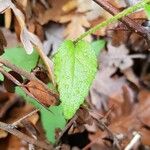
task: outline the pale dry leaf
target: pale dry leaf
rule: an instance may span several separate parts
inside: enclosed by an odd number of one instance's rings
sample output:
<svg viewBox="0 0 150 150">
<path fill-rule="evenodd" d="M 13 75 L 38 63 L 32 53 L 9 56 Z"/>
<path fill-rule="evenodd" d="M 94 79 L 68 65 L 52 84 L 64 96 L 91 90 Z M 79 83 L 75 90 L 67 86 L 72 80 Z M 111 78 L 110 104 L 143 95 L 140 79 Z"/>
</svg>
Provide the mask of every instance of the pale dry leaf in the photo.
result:
<svg viewBox="0 0 150 150">
<path fill-rule="evenodd" d="M 33 47 L 32 43 L 36 44 L 34 45 L 39 45 L 40 41 L 41 40 L 37 40 L 38 38 L 34 35 L 28 31 L 25 25 L 25 21 L 24 23 L 25 19 L 23 13 L 13 4 L 11 0 L 3 0 L 0 2 L 0 6 L 3 5 L 4 5 L 1 9 L 0 7 L 0 11 L 4 11 L 9 8 L 11 8 L 13 11 L 18 21 L 21 28 L 21 31 L 20 38 L 22 42 L 22 43 L 24 46 L 27 53 L 30 54 L 33 52 Z M 38 46 L 41 47 L 41 46 L 42 45 Z"/>
<path fill-rule="evenodd" d="M 28 54 L 31 54 L 33 51 L 33 45 L 35 45 L 39 47 L 37 48 L 43 49 L 43 48 L 42 44 L 40 40 L 37 36 L 32 33 L 28 31 L 26 27 L 24 27 L 24 28 L 21 32 L 20 37 L 23 44 Z"/>
<path fill-rule="evenodd" d="M 109 52 L 104 51 L 101 53 L 100 58 L 101 64 L 101 68 L 109 67 L 114 66 L 117 68 L 121 69 L 119 70 L 124 70 L 130 68 L 133 64 L 133 60 L 131 59 L 136 58 L 141 58 L 141 59 L 145 58 L 145 55 L 138 54 L 128 55 L 129 51 L 124 44 L 123 44 L 118 47 L 113 46 L 110 41 L 109 41 L 107 45 L 108 51 Z"/>
<path fill-rule="evenodd" d="M 53 24 L 54 23 L 50 24 L 45 30 L 46 39 L 48 39 L 44 41 L 43 46 L 45 54 L 47 55 L 51 52 L 51 55 L 53 55 L 56 51 L 64 39 L 63 34 L 64 30 L 64 26 L 62 25 L 60 25 L 55 23 Z M 50 51 L 52 50 L 52 52 Z"/>
<path fill-rule="evenodd" d="M 59 20 L 63 13 L 63 9 L 62 11 L 63 6 L 70 0 L 60 0 L 62 1 L 58 0 L 50 0 L 51 7 L 44 12 L 45 13 L 40 13 L 38 16 L 37 21 L 42 25 L 43 25 L 49 22 L 50 21 L 59 22 Z"/>
<path fill-rule="evenodd" d="M 71 21 L 69 22 L 64 32 L 64 35 L 66 39 L 69 39 L 74 40 L 86 31 L 85 27 L 86 28 L 89 28 L 90 27 L 90 23 L 89 23 L 84 15 L 74 15 L 70 16 L 70 20 L 69 19 L 69 18 L 67 19 L 66 20 L 67 16 L 66 16 L 60 20 L 63 22 L 64 22 L 64 19 L 66 22 Z M 91 36 L 87 36 L 85 39 L 89 41 L 91 41 Z"/>
<path fill-rule="evenodd" d="M 20 34 L 20 38 L 25 49 L 27 53 L 27 54 L 31 54 L 33 51 L 33 46 L 30 40 L 29 41 L 29 37 L 27 29 L 23 29 Z"/>
<path fill-rule="evenodd" d="M 105 108 L 107 108 L 106 101 L 108 96 L 112 95 L 113 92 L 114 94 L 114 92 L 122 90 L 121 87 L 125 84 L 125 80 L 126 81 L 124 77 L 118 78 L 111 78 L 112 75 L 116 72 L 116 68 L 114 67 L 106 67 L 108 68 L 104 68 L 98 71 L 96 75 L 95 79 L 91 88 L 90 91 L 91 100 L 92 104 L 93 104 L 99 109 L 103 106 Z"/>
<path fill-rule="evenodd" d="M 77 8 L 77 12 L 84 13 L 86 18 L 87 18 L 88 21 L 91 21 L 96 19 L 100 16 L 102 16 L 107 12 L 103 9 L 97 4 L 92 0 L 77 0 L 77 5 L 78 3 Z"/>
<path fill-rule="evenodd" d="M 114 65 L 116 67 L 121 69 L 122 70 L 126 69 L 132 66 L 133 64 L 133 62 L 131 58 L 129 57 L 128 56 L 129 51 L 123 44 L 118 47 L 111 46 L 113 45 L 109 42 L 107 46 L 108 50 L 108 54 L 107 52 L 106 57 L 104 56 L 106 58 L 102 58 L 103 60 L 105 59 L 105 61 L 108 61 L 108 66 L 112 66 Z"/>
</svg>

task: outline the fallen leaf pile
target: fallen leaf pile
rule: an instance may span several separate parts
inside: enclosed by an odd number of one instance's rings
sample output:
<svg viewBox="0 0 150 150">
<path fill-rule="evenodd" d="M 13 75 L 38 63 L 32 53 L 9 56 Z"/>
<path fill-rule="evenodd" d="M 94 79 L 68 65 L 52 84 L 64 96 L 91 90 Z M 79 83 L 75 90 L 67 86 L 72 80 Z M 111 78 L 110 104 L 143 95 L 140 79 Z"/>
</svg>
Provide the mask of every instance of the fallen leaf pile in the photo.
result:
<svg viewBox="0 0 150 150">
<path fill-rule="evenodd" d="M 0 63 L 0 70 L 4 68 L 5 74 L 1 72 L 0 77 L 0 121 L 6 123 L 36 141 L 47 143 L 55 149 L 74 150 L 86 150 L 90 149 L 95 150 L 129 150 L 150 149 L 150 64 L 149 39 L 136 32 L 120 21 L 109 25 L 84 38 L 85 41 L 81 41 L 77 43 L 72 42 L 89 29 L 113 16 L 92 0 L 0 0 L 0 57 L 9 61 L 20 69 L 20 72 L 15 71 L 6 64 Z M 0 149 L 8 150 L 31 149 L 43 149 L 32 144 L 5 131 L 0 129 Z M 134 25 L 138 24 L 149 33 L 150 29 L 150 23 L 144 10 L 139 10 L 129 15 L 129 18 L 135 23 Z M 134 5 L 141 0 L 107 0 L 114 8 L 120 11 L 128 7 Z M 44 63 L 35 49 L 42 49 L 42 55 L 51 69 L 52 81 L 54 81 L 54 75 L 53 71 L 55 71 L 55 78 L 56 82 L 49 82 L 49 70 L 45 68 Z M 98 67 L 96 64 L 96 57 L 97 61 Z M 60 44 L 65 41 L 63 45 Z"/>
</svg>

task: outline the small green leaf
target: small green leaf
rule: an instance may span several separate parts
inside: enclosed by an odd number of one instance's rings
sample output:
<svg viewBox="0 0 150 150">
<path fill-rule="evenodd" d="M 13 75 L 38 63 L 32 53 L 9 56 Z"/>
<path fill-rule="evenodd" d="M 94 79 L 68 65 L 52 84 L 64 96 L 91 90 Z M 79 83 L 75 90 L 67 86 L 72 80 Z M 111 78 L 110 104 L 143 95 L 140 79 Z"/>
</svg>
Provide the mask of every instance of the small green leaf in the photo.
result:
<svg viewBox="0 0 150 150">
<path fill-rule="evenodd" d="M 37 52 L 35 51 L 30 55 L 28 55 L 24 49 L 25 48 L 19 47 L 14 47 L 16 48 L 11 48 L 5 49 L 5 53 L 0 57 L 2 57 L 9 60 L 11 63 L 16 65 L 21 68 L 25 69 L 25 70 L 30 72 L 32 68 L 33 69 L 36 66 L 37 62 L 39 56 Z"/>
<path fill-rule="evenodd" d="M 145 11 L 149 19 L 150 19 L 150 4 L 146 4 L 144 10 L 145 8 Z"/>
<path fill-rule="evenodd" d="M 11 48 L 5 49 L 5 52 L 1 57 L 8 60 L 13 64 L 14 64 L 19 67 L 25 70 L 30 72 L 32 68 L 33 69 L 36 66 L 38 59 L 39 56 L 37 52 L 35 51 L 30 55 L 28 55 L 24 49 L 25 48 L 19 47 L 13 47 L 15 48 Z M 0 76 L 0 80 L 3 80 L 3 76 L 1 74 Z"/>
<path fill-rule="evenodd" d="M 97 62 L 95 54 L 91 47 L 91 45 L 87 42 L 83 41 L 79 41 L 79 42 L 75 44 L 71 41 L 67 40 L 62 43 L 62 44 L 58 50 L 58 51 L 54 56 L 54 72 L 56 77 L 56 81 L 58 85 L 58 90 L 60 94 L 61 105 L 62 105 L 65 118 L 68 119 L 72 118 L 76 111 L 84 101 L 84 99 L 88 94 L 89 89 L 94 78 L 97 70 Z"/>
<path fill-rule="evenodd" d="M 97 40 L 92 42 L 91 44 L 92 48 L 95 52 L 96 56 L 98 57 L 101 51 L 104 47 L 106 43 L 106 41 L 101 39 L 102 40 Z"/>
<path fill-rule="evenodd" d="M 53 144 L 55 141 L 55 129 L 59 128 L 62 129 L 65 127 L 66 121 L 63 115 L 62 107 L 60 106 L 53 106 L 47 109 L 51 110 L 49 111 L 46 109 L 41 109 L 41 120 L 44 128 L 46 132 L 46 135 L 49 141 L 51 141 Z"/>
<path fill-rule="evenodd" d="M 19 87 L 16 87 L 16 93 L 20 96 L 21 96 L 29 103 L 30 103 L 36 107 L 36 108 L 40 109 L 41 117 L 41 119 L 43 126 L 44 129 L 47 137 L 50 142 L 54 143 L 55 141 L 55 129 L 58 128 L 63 129 L 65 126 L 66 122 L 62 112 L 62 107 L 60 106 L 56 106 L 50 107 L 47 109 L 40 104 L 35 100 L 27 96 L 26 95 L 23 90 Z M 49 109 L 50 111 L 47 110 Z"/>
</svg>

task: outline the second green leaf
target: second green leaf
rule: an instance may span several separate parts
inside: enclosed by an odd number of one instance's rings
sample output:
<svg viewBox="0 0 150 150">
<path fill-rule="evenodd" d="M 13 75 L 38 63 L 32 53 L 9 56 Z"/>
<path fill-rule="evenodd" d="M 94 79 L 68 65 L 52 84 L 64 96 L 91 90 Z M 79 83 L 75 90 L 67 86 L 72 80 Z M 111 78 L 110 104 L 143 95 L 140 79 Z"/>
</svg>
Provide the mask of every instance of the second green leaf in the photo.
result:
<svg viewBox="0 0 150 150">
<path fill-rule="evenodd" d="M 80 106 L 84 102 L 84 98 L 88 95 L 88 92 L 96 73 L 97 69 L 97 62 L 96 58 L 95 53 L 92 49 L 90 43 L 89 43 L 85 41 L 79 41 L 78 43 L 74 43 L 74 42 L 70 40 L 66 40 L 60 47 L 57 52 L 54 56 L 54 69 L 57 85 L 58 83 L 58 89 L 60 94 L 61 106 L 62 104 L 64 114 L 66 119 L 68 119 L 72 118 L 75 113 Z"/>
</svg>

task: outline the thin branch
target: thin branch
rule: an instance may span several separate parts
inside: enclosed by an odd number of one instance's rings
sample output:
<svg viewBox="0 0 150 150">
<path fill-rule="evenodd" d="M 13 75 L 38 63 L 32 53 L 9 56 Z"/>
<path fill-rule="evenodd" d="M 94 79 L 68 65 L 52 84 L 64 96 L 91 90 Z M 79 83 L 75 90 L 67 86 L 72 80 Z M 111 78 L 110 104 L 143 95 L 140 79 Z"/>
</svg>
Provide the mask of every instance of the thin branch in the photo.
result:
<svg viewBox="0 0 150 150">
<path fill-rule="evenodd" d="M 18 130 L 14 128 L 13 127 L 11 124 L 7 124 L 2 122 L 0 122 L 0 129 L 1 129 L 10 133 L 13 135 L 14 135 L 19 138 L 27 142 L 28 143 L 33 144 L 41 148 L 43 148 L 47 150 L 49 150 L 53 149 L 51 145 L 46 144 L 46 143 L 32 138 L 23 133 Z"/>
<path fill-rule="evenodd" d="M 54 76 L 52 70 L 52 68 L 51 68 L 49 63 L 48 60 L 47 56 L 45 54 L 42 49 L 41 49 L 36 46 L 36 49 L 44 63 L 46 67 L 48 72 L 48 76 L 49 78 L 52 82 L 54 86 L 56 86 L 55 79 L 54 81 Z"/>
<path fill-rule="evenodd" d="M 36 109 L 34 110 L 21 118 L 13 123 L 12 122 L 12 126 L 16 127 L 17 125 L 21 123 L 24 119 L 26 119 L 39 111 L 39 109 Z"/>
<path fill-rule="evenodd" d="M 137 33 L 145 38 L 147 38 L 149 41 L 150 37 L 150 34 L 148 30 L 143 27 L 138 23 L 134 21 L 130 18 L 126 16 L 122 18 L 119 20 L 123 23 L 129 28 L 136 33 Z M 117 8 L 110 4 L 107 0 L 102 0 L 104 1 L 100 0 L 92 0 L 94 1 L 100 6 L 108 12 L 113 15 L 117 15 L 119 13 L 121 12 L 117 9 Z"/>
<path fill-rule="evenodd" d="M 59 136 L 57 140 L 55 145 L 57 145 L 64 134 L 71 126 L 73 123 L 78 117 L 76 114 L 69 122 L 63 130 Z"/>
<path fill-rule="evenodd" d="M 46 90 L 50 91 L 50 93 L 51 95 L 55 97 L 55 96 L 58 97 L 58 94 L 57 94 L 52 91 L 51 92 L 50 90 L 47 86 L 46 84 L 45 84 L 40 80 L 32 73 L 30 73 L 18 67 L 7 60 L 2 58 L 1 56 L 0 59 L 0 63 L 11 69 L 19 74 L 23 76 L 29 80 L 33 80 L 38 82 L 43 85 Z"/>
<path fill-rule="evenodd" d="M 150 0 L 144 0 L 142 1 L 137 4 L 122 11 L 123 12 L 118 13 L 114 16 L 109 19 L 108 19 L 105 21 L 101 23 L 90 29 L 75 40 L 75 43 L 81 40 L 87 36 L 87 35 L 91 34 L 104 27 L 107 26 L 112 23 L 116 22 L 120 19 L 126 16 L 139 9 L 144 7 L 146 4 L 150 2 Z"/>
<path fill-rule="evenodd" d="M 23 85 L 10 74 L 7 72 L 1 67 L 0 68 L 0 72 L 8 78 L 14 83 L 18 86 L 30 97 L 36 100 L 39 104 L 52 113 L 52 112 L 41 103 L 40 103 L 38 99 L 33 96 L 24 86 L 25 85 Z"/>
</svg>

